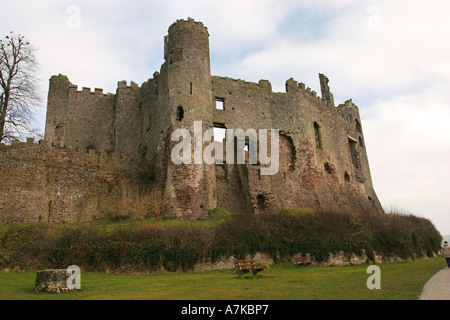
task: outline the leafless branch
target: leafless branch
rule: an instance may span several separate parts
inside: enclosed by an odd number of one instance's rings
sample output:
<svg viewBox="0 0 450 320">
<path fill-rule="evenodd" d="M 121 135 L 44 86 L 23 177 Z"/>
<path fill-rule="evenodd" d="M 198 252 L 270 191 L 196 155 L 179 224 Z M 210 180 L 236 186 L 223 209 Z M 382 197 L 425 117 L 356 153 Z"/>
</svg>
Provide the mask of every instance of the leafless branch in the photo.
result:
<svg viewBox="0 0 450 320">
<path fill-rule="evenodd" d="M 10 142 L 14 140 L 20 140 L 27 136 L 42 136 L 33 125 L 34 120 L 33 116 L 40 103 L 41 98 L 38 92 L 36 73 L 38 68 L 38 65 L 34 54 L 35 50 L 31 44 L 21 34 L 17 35 L 12 32 L 0 40 L 0 142 Z"/>
</svg>

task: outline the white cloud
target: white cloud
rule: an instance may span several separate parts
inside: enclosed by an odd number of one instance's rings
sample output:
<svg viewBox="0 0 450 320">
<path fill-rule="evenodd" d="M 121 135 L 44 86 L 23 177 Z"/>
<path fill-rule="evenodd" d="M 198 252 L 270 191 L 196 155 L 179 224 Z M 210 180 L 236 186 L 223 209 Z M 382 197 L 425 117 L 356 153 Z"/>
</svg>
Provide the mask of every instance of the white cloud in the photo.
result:
<svg viewBox="0 0 450 320">
<path fill-rule="evenodd" d="M 449 202 L 448 196 L 450 189 L 450 168 L 447 164 L 450 154 L 450 131 L 447 126 L 450 120 L 449 98 L 442 100 L 432 88 L 422 91 L 377 102 L 374 107 L 377 111 L 374 116 L 364 121 L 364 129 L 374 185 L 378 195 L 383 204 L 387 209 L 391 206 L 400 207 L 431 219 L 445 234 L 449 233 L 450 220 L 447 213 Z"/>
</svg>

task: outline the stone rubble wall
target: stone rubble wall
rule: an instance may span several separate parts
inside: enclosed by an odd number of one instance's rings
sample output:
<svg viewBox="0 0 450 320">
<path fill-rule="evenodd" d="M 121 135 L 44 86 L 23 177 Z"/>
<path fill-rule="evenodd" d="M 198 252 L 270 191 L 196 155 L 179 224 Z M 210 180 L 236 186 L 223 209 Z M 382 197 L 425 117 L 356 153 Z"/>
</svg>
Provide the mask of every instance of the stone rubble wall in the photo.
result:
<svg viewBox="0 0 450 320">
<path fill-rule="evenodd" d="M 120 179 L 126 179 L 131 177 L 126 160 L 113 156 L 97 153 L 92 150 L 88 153 L 70 149 L 51 147 L 42 139 L 38 145 L 31 138 L 25 143 L 14 143 L 10 145 L 0 145 L 0 224 L 20 224 L 38 222 L 70 222 L 92 220 L 98 218 L 102 211 L 102 205 L 107 203 L 112 190 Z"/>
</svg>

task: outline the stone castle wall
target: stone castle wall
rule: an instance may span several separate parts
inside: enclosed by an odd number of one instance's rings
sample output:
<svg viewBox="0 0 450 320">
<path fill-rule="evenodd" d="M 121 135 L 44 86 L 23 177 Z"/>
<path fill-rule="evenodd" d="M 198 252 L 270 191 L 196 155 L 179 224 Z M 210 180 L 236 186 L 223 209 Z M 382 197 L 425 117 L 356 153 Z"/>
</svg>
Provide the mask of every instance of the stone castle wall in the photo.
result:
<svg viewBox="0 0 450 320">
<path fill-rule="evenodd" d="M 62 222 L 85 221 L 103 217 L 99 216 L 105 213 L 114 188 L 120 180 L 129 179 L 137 182 L 128 168 L 128 163 L 120 158 L 97 153 L 91 149 L 89 153 L 49 146 L 44 140 L 37 144 L 30 140 L 26 143 L 15 143 L 9 146 L 0 144 L 0 206 L 0 224 L 19 224 L 37 222 Z"/>
<path fill-rule="evenodd" d="M 318 209 L 366 212 L 383 212 L 372 186 L 367 154 L 358 109 L 350 100 L 336 108 L 332 104 L 333 98 L 323 99 L 304 85 L 291 79 L 286 82 L 286 93 L 273 93 L 269 82 L 265 80 L 255 83 L 221 77 L 213 77 L 213 91 L 216 98 L 224 102 L 225 110 L 214 110 L 214 124 L 228 128 L 243 129 L 275 128 L 280 130 L 280 165 L 278 174 L 271 176 L 261 176 L 260 172 L 261 166 L 247 164 L 248 177 L 246 186 L 255 211 L 276 211 L 276 207 L 305 207 Z M 220 203 L 221 207 L 229 209 L 241 196 L 237 193 L 238 197 L 233 200 L 227 199 Z M 357 164 L 351 153 L 357 153 Z M 326 77 L 321 75 L 320 80 L 328 82 Z M 235 189 L 234 185 L 230 183 L 229 188 Z M 350 143 L 355 148 L 352 152 Z"/>
<path fill-rule="evenodd" d="M 159 187 L 169 200 L 174 217 L 191 220 L 206 218 L 208 210 L 218 207 L 237 213 L 253 213 L 276 212 L 278 207 L 297 207 L 344 211 L 382 213 L 382 209 L 372 185 L 367 153 L 358 109 L 351 99 L 336 107 L 326 76 L 319 74 L 322 97 L 303 84 L 291 79 L 286 82 L 286 92 L 273 92 L 269 81 L 263 80 L 256 83 L 210 75 L 209 32 L 202 23 L 190 19 L 174 22 L 164 40 L 164 63 L 158 73 L 140 86 L 134 83 L 119 82 L 115 94 L 104 94 L 102 90 L 84 88 L 80 91 L 63 74 L 50 78 L 45 138 L 50 148 L 37 145 L 20 154 L 18 145 L 0 147 L 0 158 L 12 169 L 5 178 L 14 181 L 9 184 L 2 179 L 5 189 L 0 190 L 0 199 L 9 199 L 1 212 L 19 212 L 15 207 L 25 206 L 17 218 L 8 217 L 5 221 L 25 222 L 37 219 L 37 211 L 42 219 L 47 219 L 46 210 L 51 213 L 61 206 L 60 220 L 76 220 L 95 215 L 94 210 L 81 210 L 73 194 L 85 194 L 92 187 L 85 182 L 95 176 L 126 170 L 146 173 L 137 180 Z M 258 164 L 189 164 L 175 165 L 171 160 L 171 152 L 178 141 L 171 141 L 172 133 L 178 129 L 186 129 L 192 134 L 195 121 L 203 121 L 203 131 L 215 127 L 231 129 L 278 129 L 280 133 L 280 166 L 277 174 L 270 176 L 261 175 L 262 166 Z M 103 166 L 83 164 L 76 159 L 86 157 L 89 152 L 128 158 L 121 168 L 115 167 L 116 162 L 109 162 L 108 172 Z M 26 191 L 27 186 L 34 190 L 47 190 L 45 194 Z M 223 103 L 224 109 L 219 111 L 215 106 L 216 101 Z M 192 151 L 197 143 L 193 138 Z M 11 199 L 18 200 L 14 206 Z M 61 194 L 68 195 L 58 199 Z"/>
<path fill-rule="evenodd" d="M 83 87 L 81 91 L 77 91 L 77 86 L 72 84 L 66 76 L 59 75 L 51 78 L 48 99 L 46 127 L 45 135 L 47 139 L 52 145 L 59 146 L 69 146 L 81 149 L 87 150 L 91 149 L 112 152 L 114 147 L 115 102 L 116 98 L 114 94 L 104 94 L 102 89 L 95 89 L 92 91 L 88 88 Z"/>
</svg>

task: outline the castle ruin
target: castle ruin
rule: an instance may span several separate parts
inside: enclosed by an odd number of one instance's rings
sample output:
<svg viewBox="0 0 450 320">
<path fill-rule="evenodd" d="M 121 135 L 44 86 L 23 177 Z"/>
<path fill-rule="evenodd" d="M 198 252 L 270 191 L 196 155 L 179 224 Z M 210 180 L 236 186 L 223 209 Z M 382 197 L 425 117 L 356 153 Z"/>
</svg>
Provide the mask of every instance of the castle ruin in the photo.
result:
<svg viewBox="0 0 450 320">
<path fill-rule="evenodd" d="M 278 207 L 312 208 L 322 210 L 334 210 L 351 212 L 382 213 L 382 209 L 373 187 L 358 107 L 350 100 L 336 107 L 325 75 L 319 74 L 321 96 L 291 78 L 286 83 L 286 92 L 273 92 L 269 81 L 263 79 L 257 83 L 211 75 L 208 30 L 202 23 L 190 19 L 177 21 L 171 25 L 164 40 L 164 63 L 158 73 L 140 86 L 134 83 L 119 82 L 116 94 L 106 94 L 100 89 L 83 88 L 80 92 L 63 74 L 50 78 L 45 136 L 47 148 L 76 152 L 118 157 L 130 171 L 141 174 L 140 181 L 160 188 L 169 200 L 173 217 L 188 220 L 206 219 L 209 210 L 219 207 L 234 213 L 263 213 L 276 212 Z M 203 131 L 213 128 L 226 129 L 279 129 L 279 167 L 276 175 L 261 175 L 262 163 L 175 164 L 171 159 L 171 151 L 180 142 L 171 140 L 173 131 L 182 128 L 194 133 L 195 121 L 201 121 Z M 52 201 L 55 191 L 46 188 L 46 201 Z M 80 209 L 74 209 L 73 220 L 80 220 Z M 69 213 L 64 221 L 72 220 Z M 82 186 L 78 193 L 83 198 Z"/>
</svg>

